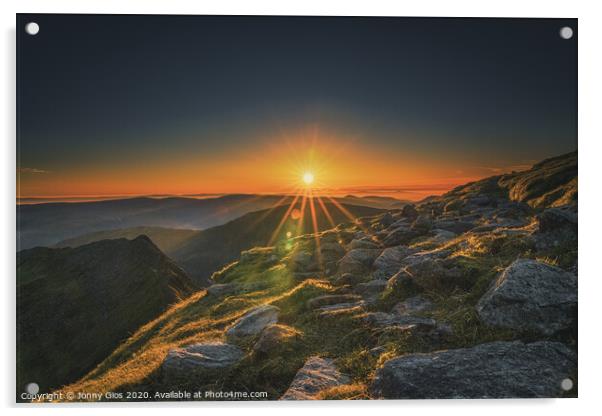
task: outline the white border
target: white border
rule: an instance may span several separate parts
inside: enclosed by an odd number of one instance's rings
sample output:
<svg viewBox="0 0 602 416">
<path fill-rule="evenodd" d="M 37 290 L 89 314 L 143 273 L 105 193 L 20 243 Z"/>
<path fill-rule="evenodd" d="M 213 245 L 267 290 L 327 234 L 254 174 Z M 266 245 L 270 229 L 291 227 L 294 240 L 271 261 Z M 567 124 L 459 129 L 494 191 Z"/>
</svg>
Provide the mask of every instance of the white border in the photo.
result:
<svg viewBox="0 0 602 416">
<path fill-rule="evenodd" d="M 1 178 L 2 194 L 2 244 L 0 254 L 3 268 L 2 359 L 0 382 L 1 405 L 8 408 L 8 413 L 39 413 L 40 407 L 16 407 L 12 405 L 14 396 L 14 348 L 15 197 L 15 13 L 112 13 L 135 14 L 233 14 L 417 16 L 492 17 L 579 17 L 579 138 L 580 194 L 579 273 L 580 277 L 579 304 L 580 321 L 579 342 L 579 399 L 565 400 L 441 401 L 278 403 L 207 403 L 190 405 L 182 404 L 151 404 L 129 405 L 127 411 L 162 415 L 171 407 L 178 413 L 211 414 L 238 413 L 299 415 L 319 411 L 332 412 L 336 409 L 351 415 L 368 413 L 372 408 L 383 413 L 398 412 L 453 415 L 505 415 L 517 412 L 544 412 L 551 415 L 564 415 L 577 412 L 590 413 L 602 406 L 596 401 L 601 384 L 600 361 L 601 333 L 599 316 L 602 296 L 602 268 L 598 260 L 602 238 L 600 214 L 602 207 L 600 193 L 601 133 L 602 113 L 599 103 L 602 96 L 602 60 L 600 51 L 602 18 L 597 2 L 508 0 L 492 2 L 482 1 L 385 1 L 373 0 L 360 2 L 344 1 L 308 0 L 293 2 L 259 0 L 239 1 L 129 0 L 25 0 L 10 2 L 0 2 L 3 29 L 2 52 L 0 60 L 2 95 L 0 102 L 0 127 L 3 133 Z M 59 406 L 45 406 L 42 411 L 56 414 L 77 413 L 98 414 L 117 410 L 118 404 L 103 407 Z"/>
</svg>

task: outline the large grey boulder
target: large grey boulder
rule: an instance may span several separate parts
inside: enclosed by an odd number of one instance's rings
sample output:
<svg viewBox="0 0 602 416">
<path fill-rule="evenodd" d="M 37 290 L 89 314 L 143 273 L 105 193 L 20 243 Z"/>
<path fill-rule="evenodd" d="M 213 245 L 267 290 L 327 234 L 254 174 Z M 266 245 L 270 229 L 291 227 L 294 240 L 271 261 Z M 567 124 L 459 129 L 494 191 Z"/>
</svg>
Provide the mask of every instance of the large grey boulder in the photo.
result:
<svg viewBox="0 0 602 416">
<path fill-rule="evenodd" d="M 226 335 L 230 337 L 241 337 L 259 334 L 265 327 L 278 321 L 279 310 L 276 306 L 270 305 L 263 305 L 253 309 L 240 318 L 226 331 Z"/>
<path fill-rule="evenodd" d="M 493 342 L 472 347 L 424 354 L 409 354 L 388 360 L 377 372 L 370 390 L 375 397 L 390 399 L 440 399 L 463 398 L 506 398 L 557 397 L 562 394 L 561 384 L 576 368 L 576 354 L 561 343 L 544 341 L 527 344 L 516 342 Z"/>
<path fill-rule="evenodd" d="M 387 280 L 399 271 L 403 259 L 409 255 L 414 253 L 416 250 L 401 246 L 395 246 L 384 249 L 382 253 L 375 259 L 373 266 L 374 269 L 373 274 L 373 278 Z"/>
<path fill-rule="evenodd" d="M 347 252 L 339 262 L 339 274 L 350 273 L 354 274 L 361 273 L 365 273 L 369 271 L 374 261 L 380 254 L 382 250 L 376 249 L 353 249 Z"/>
<path fill-rule="evenodd" d="M 298 371 L 288 389 L 281 398 L 281 400 L 313 400 L 317 399 L 320 392 L 331 388 L 350 383 L 350 378 L 338 371 L 331 359 L 318 357 L 310 357 L 305 363 L 303 367 Z"/>
<path fill-rule="evenodd" d="M 577 304 L 577 279 L 575 275 L 556 267 L 535 260 L 525 259 L 519 259 L 506 268 L 480 300 L 477 305 L 477 311 L 482 321 L 489 325 L 520 330 L 529 330 L 536 331 L 545 335 L 550 335 L 560 330 L 567 329 L 572 325 Z"/>
<path fill-rule="evenodd" d="M 164 376 L 168 378 L 177 377 L 185 377 L 191 373 L 205 369 L 218 369 L 232 366 L 244 356 L 244 353 L 236 346 L 217 341 L 215 342 L 201 343 L 190 345 L 186 347 L 173 349 L 169 351 L 162 364 L 162 369 Z"/>
</svg>

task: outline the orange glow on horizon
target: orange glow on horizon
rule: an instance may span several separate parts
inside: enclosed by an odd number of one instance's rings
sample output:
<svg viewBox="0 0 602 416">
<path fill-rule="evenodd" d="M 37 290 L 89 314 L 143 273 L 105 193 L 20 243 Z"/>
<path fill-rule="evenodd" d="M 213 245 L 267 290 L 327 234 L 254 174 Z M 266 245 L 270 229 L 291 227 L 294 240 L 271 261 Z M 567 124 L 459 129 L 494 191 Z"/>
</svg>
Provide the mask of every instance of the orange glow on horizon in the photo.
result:
<svg viewBox="0 0 602 416">
<path fill-rule="evenodd" d="M 335 196 L 340 195 L 387 195 L 401 199 L 417 200 L 433 194 L 440 194 L 458 185 L 492 175 L 492 172 L 471 170 L 439 155 L 440 160 L 433 155 L 380 149 L 353 138 L 349 139 L 332 134 L 321 134 L 314 130 L 290 136 L 275 137 L 261 141 L 253 141 L 249 145 L 219 154 L 208 155 L 204 152 L 187 151 L 173 156 L 142 157 L 138 159 L 115 160 L 111 163 L 90 163 L 35 173 L 23 170 L 18 175 L 18 197 L 48 197 L 134 195 L 179 195 L 245 193 L 295 195 L 295 187 L 310 188 L 315 195 Z"/>
</svg>

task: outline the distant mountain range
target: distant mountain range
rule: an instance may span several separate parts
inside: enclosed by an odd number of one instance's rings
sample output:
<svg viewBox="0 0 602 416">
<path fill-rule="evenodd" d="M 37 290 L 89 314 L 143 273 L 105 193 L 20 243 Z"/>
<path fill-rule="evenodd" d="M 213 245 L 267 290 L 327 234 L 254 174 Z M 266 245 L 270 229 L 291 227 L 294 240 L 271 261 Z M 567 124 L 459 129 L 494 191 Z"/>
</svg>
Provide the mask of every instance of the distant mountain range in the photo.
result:
<svg viewBox="0 0 602 416">
<path fill-rule="evenodd" d="M 240 194 L 201 199 L 178 197 L 157 198 L 147 197 L 88 202 L 60 202 L 37 204 L 17 205 L 17 224 L 18 232 L 17 251 L 38 246 L 52 246 L 64 240 L 95 232 L 136 227 L 157 227 L 196 230 L 205 229 L 228 222 L 247 213 L 272 207 L 279 204 L 290 204 L 293 196 Z M 365 197 L 348 196 L 335 199 L 340 203 L 386 209 L 402 207 L 405 202 L 393 198 L 381 197 Z"/>
<path fill-rule="evenodd" d="M 225 224 L 200 231 L 162 228 L 156 227 L 137 227 L 98 232 L 85 235 L 60 242 L 57 247 L 74 247 L 94 241 L 116 238 L 134 238 L 142 234 L 146 235 L 164 252 L 183 268 L 196 283 L 205 287 L 212 273 L 239 257 L 240 252 L 256 246 L 266 246 L 273 237 L 273 241 L 280 241 L 286 238 L 287 231 L 293 236 L 314 232 L 309 202 L 305 206 L 304 221 L 300 222 L 292 218 L 289 214 L 282 224 L 278 233 L 274 235 L 275 231 L 289 209 L 290 205 L 280 205 L 275 208 L 248 213 Z M 355 217 L 375 215 L 383 211 L 378 208 L 341 204 L 344 210 Z M 330 202 L 323 202 L 335 225 L 351 221 L 336 205 Z M 317 200 L 315 206 L 317 229 L 320 231 L 333 228 Z M 300 209 L 302 202 L 298 201 L 293 208 Z"/>
<path fill-rule="evenodd" d="M 165 310 L 167 306 L 191 295 L 196 288 L 184 272 L 144 235 L 131 240 L 123 239 L 101 241 L 75 248 L 36 248 L 22 251 L 17 254 L 17 292 L 18 386 L 35 381 L 44 392 L 80 377 L 89 371 L 137 329 Z"/>
</svg>

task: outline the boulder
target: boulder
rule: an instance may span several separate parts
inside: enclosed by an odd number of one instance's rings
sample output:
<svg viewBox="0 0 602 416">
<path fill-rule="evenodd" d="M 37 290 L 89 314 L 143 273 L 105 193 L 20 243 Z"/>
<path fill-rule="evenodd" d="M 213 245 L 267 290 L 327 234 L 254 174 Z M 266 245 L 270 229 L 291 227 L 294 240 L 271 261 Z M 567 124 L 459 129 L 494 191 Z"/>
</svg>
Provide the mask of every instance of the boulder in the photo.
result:
<svg viewBox="0 0 602 416">
<path fill-rule="evenodd" d="M 293 328 L 285 325 L 275 324 L 270 324 L 261 333 L 260 337 L 253 347 L 253 350 L 258 353 L 268 353 L 284 343 L 289 342 L 299 337 L 301 333 Z"/>
<path fill-rule="evenodd" d="M 259 334 L 266 326 L 277 322 L 280 309 L 272 305 L 262 305 L 251 310 L 240 318 L 226 331 L 226 335 L 230 337 L 241 337 Z"/>
<path fill-rule="evenodd" d="M 364 295 L 377 295 L 384 291 L 387 287 L 387 280 L 371 280 L 371 281 L 363 283 L 358 284 L 354 289 L 355 292 Z"/>
<path fill-rule="evenodd" d="M 520 330 L 530 330 L 549 335 L 561 330 L 569 328 L 573 324 L 577 305 L 577 279 L 575 275 L 553 266 L 532 259 L 518 259 L 505 269 L 479 301 L 477 305 L 477 311 L 482 321 L 489 325 Z"/>
<path fill-rule="evenodd" d="M 236 346 L 220 342 L 197 343 L 183 348 L 171 349 L 168 353 L 162 364 L 163 375 L 168 378 L 179 377 L 185 377 L 197 371 L 205 369 L 218 369 L 232 366 L 240 360 L 244 355 L 243 351 Z"/>
<path fill-rule="evenodd" d="M 360 283 L 365 282 L 367 278 L 363 275 L 359 274 L 345 273 L 335 279 L 334 283 L 337 285 L 349 285 L 354 286 Z"/>
<path fill-rule="evenodd" d="M 418 217 L 419 214 L 414 205 L 410 204 L 406 204 L 402 209 L 401 212 L 402 216 L 407 218 L 413 220 Z"/>
<path fill-rule="evenodd" d="M 427 331 L 436 328 L 437 322 L 433 319 L 406 315 L 404 316 L 393 313 L 377 312 L 369 312 L 364 315 L 364 320 L 371 325 L 382 327 L 387 326 L 404 326 L 413 327 L 423 331 Z"/>
<path fill-rule="evenodd" d="M 409 315 L 430 310 L 433 308 L 432 302 L 420 295 L 406 299 L 402 302 L 397 303 L 393 308 L 393 312 L 402 315 Z"/>
<path fill-rule="evenodd" d="M 547 232 L 556 230 L 560 228 L 573 228 L 576 230 L 578 222 L 577 213 L 572 209 L 550 208 L 545 210 L 537 216 L 537 219 L 540 232 Z"/>
<path fill-rule="evenodd" d="M 281 400 L 313 400 L 317 399 L 320 392 L 335 387 L 350 383 L 350 378 L 338 371 L 334 365 L 333 360 L 314 356 L 309 358 L 301 369 L 297 373 L 288 389 L 281 398 Z"/>
<path fill-rule="evenodd" d="M 360 239 L 355 239 L 348 245 L 348 249 L 350 250 L 359 249 L 378 249 L 379 245 L 370 239 L 368 238 L 364 238 Z"/>
<path fill-rule="evenodd" d="M 349 294 L 336 294 L 334 295 L 325 295 L 314 298 L 307 301 L 307 307 L 310 309 L 316 309 L 321 308 L 325 306 L 338 304 L 343 303 L 355 302 L 361 300 L 360 296 Z"/>
<path fill-rule="evenodd" d="M 365 273 L 369 271 L 374 261 L 380 254 L 382 250 L 376 249 L 354 249 L 347 252 L 339 262 L 339 273 L 343 274 L 346 273 L 351 273 L 358 274 Z"/>
<path fill-rule="evenodd" d="M 387 280 L 399 271 L 403 259 L 409 255 L 414 253 L 416 250 L 401 246 L 395 246 L 384 249 L 382 253 L 375 259 L 373 266 L 373 278 Z"/>
<path fill-rule="evenodd" d="M 207 290 L 207 294 L 213 296 L 217 297 L 232 293 L 236 291 L 236 286 L 233 284 L 214 284 L 205 289 Z"/>
<path fill-rule="evenodd" d="M 453 239 L 457 236 L 456 233 L 446 230 L 438 229 L 434 229 L 431 231 L 432 235 L 433 236 L 429 239 L 429 243 L 430 242 L 437 245 L 445 243 Z"/>
<path fill-rule="evenodd" d="M 336 242 L 328 242 L 328 241 L 321 244 L 320 249 L 322 260 L 325 264 L 334 263 L 340 260 L 344 256 L 346 252 L 344 248 L 340 244 Z"/>
<path fill-rule="evenodd" d="M 562 395 L 561 382 L 576 370 L 577 358 L 575 353 L 561 343 L 544 341 L 527 344 L 517 342 L 495 342 L 483 344 L 470 348 L 455 349 L 425 354 L 408 354 L 386 361 L 382 367 L 378 369 L 370 390 L 375 397 L 389 399 L 441 399 L 464 398 L 507 398 L 558 397 Z"/>
<path fill-rule="evenodd" d="M 473 222 L 467 221 L 443 220 L 438 220 L 433 222 L 433 228 L 440 229 L 452 232 L 456 234 L 461 234 L 470 230 L 474 228 L 477 225 Z"/>
<path fill-rule="evenodd" d="M 388 233 L 384 238 L 383 243 L 386 247 L 395 246 L 406 244 L 418 235 L 418 233 L 410 228 L 410 226 L 406 225 L 402 225 L 396 228 L 395 228 Z"/>
<path fill-rule="evenodd" d="M 318 264 L 311 253 L 303 250 L 300 250 L 293 253 L 290 257 L 290 267 L 296 272 L 300 273 L 304 273 L 311 272 L 319 270 Z"/>
<path fill-rule="evenodd" d="M 430 216 L 424 215 L 420 215 L 415 219 L 410 228 L 418 234 L 422 234 L 429 231 L 432 227 L 432 221 Z"/>
</svg>

